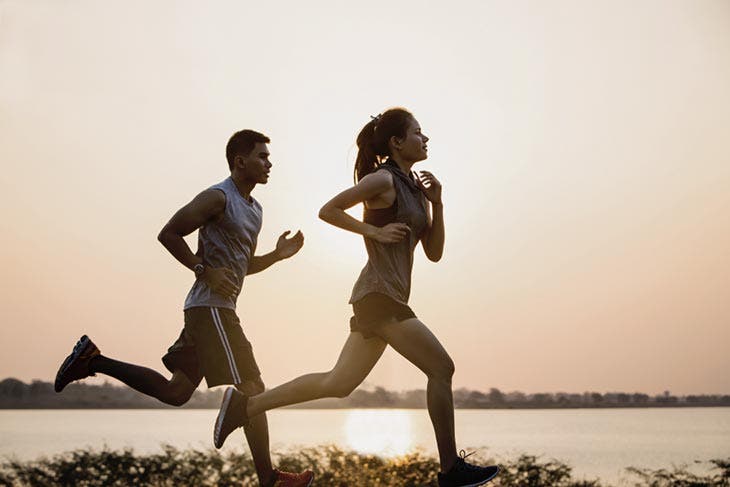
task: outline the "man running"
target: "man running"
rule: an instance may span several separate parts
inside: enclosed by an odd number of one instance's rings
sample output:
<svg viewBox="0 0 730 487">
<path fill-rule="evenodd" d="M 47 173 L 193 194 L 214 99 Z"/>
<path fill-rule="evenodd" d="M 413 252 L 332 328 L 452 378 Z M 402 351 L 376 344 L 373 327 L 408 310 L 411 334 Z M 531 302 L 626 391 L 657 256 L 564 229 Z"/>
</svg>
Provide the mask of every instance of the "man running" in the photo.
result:
<svg viewBox="0 0 730 487">
<path fill-rule="evenodd" d="M 68 383 L 99 373 L 114 377 L 134 389 L 168 404 L 179 406 L 186 404 L 204 376 L 209 388 L 230 383 L 246 395 L 258 394 L 266 390 L 249 343 L 244 334 L 235 310 L 245 276 L 262 271 L 278 261 L 291 257 L 301 249 L 304 239 L 300 231 L 288 239 L 289 230 L 278 238 L 275 251 L 255 257 L 256 241 L 262 225 L 262 206 L 250 195 L 256 184 L 267 184 L 271 165 L 267 144 L 271 141 L 266 135 L 250 130 L 242 130 L 231 136 L 226 148 L 226 156 L 231 174 L 226 180 L 205 190 L 175 213 L 159 234 L 158 239 L 179 262 L 195 273 L 196 279 L 184 303 L 184 327 L 179 337 L 161 359 L 173 376 L 169 380 L 152 369 L 118 361 L 102 355 L 94 343 L 84 334 L 58 370 L 54 385 L 56 392 L 61 392 Z M 313 477 L 311 470 L 296 474 L 273 469 L 270 456 L 267 417 L 261 413 L 245 425 L 244 429 L 261 486 L 298 487 L 311 485 Z M 193 253 L 183 237 L 199 229 L 197 253 Z"/>
</svg>

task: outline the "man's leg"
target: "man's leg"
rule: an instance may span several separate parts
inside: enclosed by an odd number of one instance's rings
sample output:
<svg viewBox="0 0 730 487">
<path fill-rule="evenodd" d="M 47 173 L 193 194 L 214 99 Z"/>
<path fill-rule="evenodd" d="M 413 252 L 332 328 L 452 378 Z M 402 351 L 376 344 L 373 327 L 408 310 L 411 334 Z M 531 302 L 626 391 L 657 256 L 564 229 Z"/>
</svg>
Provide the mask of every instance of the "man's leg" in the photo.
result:
<svg viewBox="0 0 730 487">
<path fill-rule="evenodd" d="M 155 398 L 164 403 L 176 406 L 181 406 L 187 402 L 197 387 L 181 370 L 176 369 L 169 380 L 159 373 L 149 368 L 119 361 L 100 355 L 90 361 L 89 368 L 92 373 L 99 373 L 116 378 L 130 387 L 142 393 Z"/>
<path fill-rule="evenodd" d="M 228 389 L 244 397 L 262 393 L 265 389 L 250 343 L 246 337 L 234 310 L 218 308 L 193 309 L 186 311 L 186 321 L 190 326 L 192 339 L 198 348 L 201 366 L 209 386 L 224 384 L 235 384 L 235 388 Z M 273 469 L 269 449 L 269 436 L 267 418 L 263 415 L 252 421 L 239 423 L 237 427 L 243 427 L 261 486 L 303 487 L 309 485 L 313 476 L 312 472 L 306 471 L 298 474 L 283 472 Z M 224 400 L 231 397 L 227 389 Z M 204 323 L 210 323 L 207 327 L 199 326 Z"/>
<path fill-rule="evenodd" d="M 303 487 L 311 485 L 314 474 L 308 470 L 298 473 L 293 473 L 274 470 L 271 461 L 268 425 L 266 414 L 262 413 L 251 419 L 243 428 L 253 459 L 260 485 L 266 487 L 274 485 L 280 485 L 290 487 Z M 247 380 L 234 387 L 247 396 L 258 394 L 266 389 L 260 378 L 253 380 Z"/>
<path fill-rule="evenodd" d="M 271 485 L 276 480 L 271 460 L 270 451 L 270 444 L 267 418 L 265 414 L 261 414 L 251 420 L 243 428 L 256 470 L 260 485 L 265 486 Z M 236 388 L 248 396 L 257 394 L 265 391 L 265 386 L 259 377 L 256 381 L 246 381 L 241 384 L 236 385 Z"/>
<path fill-rule="evenodd" d="M 60 392 L 71 382 L 78 380 L 100 373 L 116 378 L 136 390 L 168 404 L 179 406 L 187 402 L 197 386 L 198 381 L 194 382 L 183 372 L 181 367 L 172 362 L 173 366 L 169 367 L 173 372 L 173 377 L 169 380 L 157 372 L 151 369 L 119 361 L 103 356 L 96 345 L 84 334 L 78 342 L 71 353 L 62 364 L 57 373 L 54 385 L 55 391 Z M 177 351 L 177 359 L 184 358 L 184 351 Z"/>
</svg>

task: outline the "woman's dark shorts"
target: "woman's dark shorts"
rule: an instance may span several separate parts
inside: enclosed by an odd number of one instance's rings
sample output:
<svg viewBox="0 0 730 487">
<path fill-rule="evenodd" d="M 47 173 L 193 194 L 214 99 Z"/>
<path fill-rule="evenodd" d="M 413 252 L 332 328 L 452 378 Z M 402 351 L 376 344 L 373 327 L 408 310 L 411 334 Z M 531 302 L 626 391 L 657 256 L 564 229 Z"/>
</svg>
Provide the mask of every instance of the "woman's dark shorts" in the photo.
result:
<svg viewBox="0 0 730 487">
<path fill-rule="evenodd" d="M 354 315 L 350 320 L 350 330 L 353 332 L 360 332 L 364 338 L 371 338 L 378 335 L 378 330 L 382 325 L 392 321 L 394 319 L 397 321 L 403 321 L 410 318 L 416 318 L 415 312 L 408 306 L 398 302 L 386 295 L 379 293 L 369 293 L 359 300 L 352 304 Z"/>
<path fill-rule="evenodd" d="M 179 337 L 168 350 L 161 360 L 169 371 L 181 370 L 196 386 L 205 376 L 208 387 L 226 384 L 239 384 L 248 380 L 259 380 L 260 373 L 253 354 L 251 344 L 246 338 L 234 310 L 224 308 L 194 307 L 184 311 L 185 321 L 184 328 Z"/>
</svg>

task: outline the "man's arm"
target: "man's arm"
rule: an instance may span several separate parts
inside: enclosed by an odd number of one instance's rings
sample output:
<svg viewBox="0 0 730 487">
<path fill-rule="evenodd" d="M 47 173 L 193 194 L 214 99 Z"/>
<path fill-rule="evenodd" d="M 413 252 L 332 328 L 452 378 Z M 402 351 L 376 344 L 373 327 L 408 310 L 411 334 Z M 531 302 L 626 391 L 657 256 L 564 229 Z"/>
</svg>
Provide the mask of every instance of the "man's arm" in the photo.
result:
<svg viewBox="0 0 730 487">
<path fill-rule="evenodd" d="M 302 248 L 304 241 L 304 237 L 300 230 L 292 237 L 288 239 L 286 237 L 291 231 L 286 231 L 278 239 L 275 250 L 264 255 L 251 257 L 246 275 L 254 274 L 262 271 L 279 261 L 290 257 L 297 253 Z"/>
<path fill-rule="evenodd" d="M 167 250 L 182 264 L 191 270 L 198 264 L 202 264 L 202 258 L 194 254 L 183 237 L 188 235 L 212 219 L 218 216 L 225 208 L 226 199 L 224 194 L 217 190 L 206 190 L 199 194 L 189 203 L 176 212 L 170 220 L 159 233 L 158 239 Z M 219 268 L 205 268 L 202 278 L 208 283 L 215 292 L 225 296 L 236 294 L 239 285 L 236 281 L 235 273 L 231 269 Z"/>
</svg>

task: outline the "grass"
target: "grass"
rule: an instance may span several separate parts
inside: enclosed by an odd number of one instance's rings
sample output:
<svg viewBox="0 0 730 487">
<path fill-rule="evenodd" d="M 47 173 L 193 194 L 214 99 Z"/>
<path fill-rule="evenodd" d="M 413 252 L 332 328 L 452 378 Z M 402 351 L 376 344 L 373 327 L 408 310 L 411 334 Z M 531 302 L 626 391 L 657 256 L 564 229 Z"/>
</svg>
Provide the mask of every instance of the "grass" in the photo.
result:
<svg viewBox="0 0 730 487">
<path fill-rule="evenodd" d="M 214 450 L 183 450 L 164 445 L 160 453 L 139 456 L 131 450 L 99 450 L 81 449 L 31 461 L 7 460 L 0 464 L 0 486 L 193 486 L 258 486 L 252 461 L 248 453 L 220 453 Z M 346 451 L 334 446 L 323 446 L 274 455 L 278 466 L 284 470 L 297 471 L 310 468 L 316 472 L 315 485 L 331 487 L 358 486 L 436 486 L 437 461 L 433 458 L 416 453 L 392 459 Z M 548 486 L 563 487 L 609 487 L 598 480 L 574 479 L 569 465 L 556 460 L 546 460 L 530 455 L 522 455 L 514 459 L 499 462 L 504 471 L 489 485 L 493 487 L 515 486 L 536 487 Z M 630 468 L 626 470 L 635 481 L 632 486 L 671 487 L 730 486 L 730 460 L 712 460 L 713 471 L 705 476 L 697 476 L 680 467 L 669 470 L 650 470 Z M 476 463 L 486 463 L 490 459 L 476 458 Z"/>
</svg>

